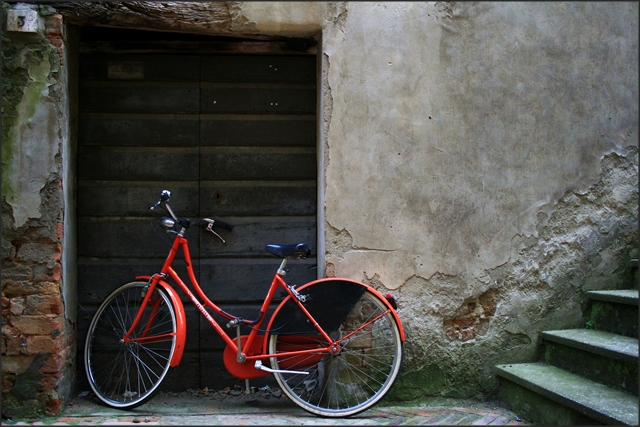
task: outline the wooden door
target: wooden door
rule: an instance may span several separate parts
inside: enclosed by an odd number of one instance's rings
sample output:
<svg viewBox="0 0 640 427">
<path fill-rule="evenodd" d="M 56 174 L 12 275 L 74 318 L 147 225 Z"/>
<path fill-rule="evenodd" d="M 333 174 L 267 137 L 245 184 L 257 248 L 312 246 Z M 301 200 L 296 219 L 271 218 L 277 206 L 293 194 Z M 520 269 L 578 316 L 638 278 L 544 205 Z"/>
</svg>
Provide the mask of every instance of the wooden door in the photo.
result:
<svg viewBox="0 0 640 427">
<path fill-rule="evenodd" d="M 78 138 L 78 217 L 79 361 L 82 357 L 87 327 L 100 302 L 113 290 L 137 276 L 158 271 L 168 251 L 169 236 L 154 223 L 157 235 L 151 225 L 162 213 L 149 211 L 163 189 L 172 191 L 171 205 L 178 216 L 190 218 L 215 217 L 234 225 L 233 233 L 221 232 L 228 243 L 224 244 L 208 232 L 193 229 L 188 235 L 197 277 L 205 292 L 227 312 L 254 318 L 280 260 L 264 250 L 266 244 L 307 242 L 316 250 L 316 75 L 315 54 L 233 54 L 210 52 L 127 52 L 91 50 L 80 54 Z M 187 346 L 181 365 L 170 374 L 162 389 L 211 388 L 240 383 L 225 372 L 222 362 L 223 342 L 187 299 L 183 298 L 188 318 Z M 315 257 L 304 263 L 291 264 L 288 282 L 302 284 L 316 278 Z M 179 274 L 185 273 L 182 260 L 177 262 Z"/>
</svg>

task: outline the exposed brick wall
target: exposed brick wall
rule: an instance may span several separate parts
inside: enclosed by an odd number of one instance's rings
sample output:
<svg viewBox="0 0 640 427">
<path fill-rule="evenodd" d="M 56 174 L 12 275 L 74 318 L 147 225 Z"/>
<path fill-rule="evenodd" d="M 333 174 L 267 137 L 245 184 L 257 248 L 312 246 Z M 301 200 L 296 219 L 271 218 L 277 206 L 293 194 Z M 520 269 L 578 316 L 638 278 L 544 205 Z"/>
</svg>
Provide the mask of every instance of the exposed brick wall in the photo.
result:
<svg viewBox="0 0 640 427">
<path fill-rule="evenodd" d="M 52 15 L 45 17 L 45 35 L 52 45 L 56 47 L 60 56 L 62 56 L 63 46 L 64 46 L 63 33 L 63 19 L 61 14 L 56 13 Z"/>
<path fill-rule="evenodd" d="M 465 301 L 453 318 L 444 320 L 443 325 L 447 338 L 451 341 L 459 340 L 463 342 L 471 340 L 486 332 L 489 323 L 495 312 L 498 300 L 497 292 L 494 290 L 489 290 L 477 298 L 472 299 Z"/>
<path fill-rule="evenodd" d="M 68 367 L 72 364 L 75 353 L 75 334 L 71 325 L 64 317 L 64 307 L 61 292 L 62 281 L 60 271 L 62 229 L 59 222 L 53 224 L 54 234 L 48 236 L 47 227 L 25 227 L 24 232 L 7 233 L 11 239 L 11 254 L 2 260 L 2 378 L 3 410 L 7 416 L 39 415 L 43 412 L 57 414 L 63 405 L 71 379 Z"/>
<path fill-rule="evenodd" d="M 70 378 L 62 378 L 72 372 L 67 368 L 72 362 L 75 352 L 75 334 L 64 316 L 64 304 L 61 292 L 62 283 L 61 276 L 62 228 L 59 222 L 52 225 L 55 232 L 48 236 L 47 227 L 25 227 L 24 232 L 7 233 L 11 239 L 11 254 L 2 260 L 2 378 L 3 412 L 8 416 L 31 416 L 45 413 L 58 414 L 66 398 L 65 394 Z"/>
</svg>

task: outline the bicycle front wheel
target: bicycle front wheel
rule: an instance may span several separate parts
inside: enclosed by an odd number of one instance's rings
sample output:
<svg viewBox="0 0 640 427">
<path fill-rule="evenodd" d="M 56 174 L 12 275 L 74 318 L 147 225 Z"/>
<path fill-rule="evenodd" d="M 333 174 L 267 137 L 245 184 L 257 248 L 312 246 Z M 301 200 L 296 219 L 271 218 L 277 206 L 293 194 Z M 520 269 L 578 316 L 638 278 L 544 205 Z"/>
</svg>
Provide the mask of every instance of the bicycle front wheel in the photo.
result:
<svg viewBox="0 0 640 427">
<path fill-rule="evenodd" d="M 287 357 L 271 357 L 272 368 L 276 370 L 303 371 L 309 374 L 276 372 L 274 376 L 285 394 L 298 405 L 309 412 L 326 417 L 346 417 L 365 411 L 380 401 L 393 385 L 400 369 L 403 353 L 403 345 L 399 328 L 393 315 L 379 298 L 366 290 L 337 331 L 330 333 L 335 340 L 347 337 L 340 345 L 340 351 L 335 354 L 310 354 Z M 269 350 L 272 354 L 323 347 L 328 345 L 319 335 L 272 335 L 269 339 Z"/>
<path fill-rule="evenodd" d="M 176 335 L 177 327 L 175 311 L 170 298 L 160 286 L 156 286 L 137 326 L 133 331 L 127 342 L 123 342 L 123 337 L 131 326 L 140 308 L 147 289 L 147 282 L 131 282 L 114 291 L 102 304 L 97 311 L 89 327 L 84 354 L 85 369 L 90 386 L 98 398 L 109 406 L 121 409 L 134 408 L 148 401 L 156 391 L 170 368 L 170 361 L 176 345 Z"/>
</svg>

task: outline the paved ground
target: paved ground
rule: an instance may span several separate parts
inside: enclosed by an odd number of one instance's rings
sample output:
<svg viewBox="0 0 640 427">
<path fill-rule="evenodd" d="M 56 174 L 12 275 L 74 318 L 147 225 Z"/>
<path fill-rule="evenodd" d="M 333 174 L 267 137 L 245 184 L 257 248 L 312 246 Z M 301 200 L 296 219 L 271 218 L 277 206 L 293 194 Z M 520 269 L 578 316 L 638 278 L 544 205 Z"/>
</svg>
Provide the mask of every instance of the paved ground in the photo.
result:
<svg viewBox="0 0 640 427">
<path fill-rule="evenodd" d="M 100 404 L 92 394 L 83 393 L 71 402 L 60 416 L 40 419 L 22 420 L 2 420 L 3 425 L 158 425 L 364 425 L 531 425 L 512 412 L 496 404 L 452 399 L 433 399 L 401 405 L 382 403 L 363 413 L 349 418 L 331 419 L 318 417 L 299 408 L 278 390 L 255 390 L 249 395 L 237 390 L 210 391 L 206 389 L 180 393 L 160 392 L 147 403 L 133 410 L 125 411 L 112 409 Z"/>
</svg>

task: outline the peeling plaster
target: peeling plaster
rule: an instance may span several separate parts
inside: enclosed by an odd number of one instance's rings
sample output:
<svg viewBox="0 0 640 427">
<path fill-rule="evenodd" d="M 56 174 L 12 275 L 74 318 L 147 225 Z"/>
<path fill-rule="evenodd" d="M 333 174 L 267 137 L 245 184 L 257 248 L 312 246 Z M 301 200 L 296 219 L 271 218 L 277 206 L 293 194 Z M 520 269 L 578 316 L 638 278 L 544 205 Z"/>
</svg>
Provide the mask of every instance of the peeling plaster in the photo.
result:
<svg viewBox="0 0 640 427">
<path fill-rule="evenodd" d="M 41 61 L 37 62 L 28 61 L 28 74 L 31 82 L 25 89 L 21 100 L 16 109 L 17 117 L 9 132 L 9 139 L 3 145 L 3 150 L 7 150 L 9 156 L 3 156 L 3 182 L 2 186 L 3 198 L 12 206 L 16 227 L 21 227 L 30 218 L 40 218 L 41 197 L 40 192 L 51 175 L 57 171 L 56 160 L 59 154 L 59 144 L 54 142 L 58 139 L 58 120 L 55 100 L 49 96 L 49 90 L 53 83 L 48 80 L 51 70 L 48 52 L 43 52 Z M 20 57 L 26 63 L 32 52 L 25 48 Z M 43 135 L 50 135 L 55 141 L 42 140 Z"/>
<path fill-rule="evenodd" d="M 332 227 L 350 232 L 353 251 L 327 249 L 327 261 L 333 263 L 335 274 L 362 280 L 364 270 L 369 278 L 377 274 L 386 288 L 397 289 L 412 276 L 429 278 L 438 272 L 471 279 L 509 262 L 520 241 L 536 237 L 539 217 L 552 214 L 564 192 L 587 189 L 599 179 L 600 162 L 606 153 L 622 151 L 637 138 L 637 73 L 624 73 L 628 63 L 637 63 L 637 39 L 621 34 L 627 18 L 608 7 L 583 3 L 551 6 L 523 3 L 526 13 L 518 13 L 510 4 L 500 3 L 351 3 L 342 27 L 328 27 L 324 49 L 331 61 L 328 78 L 332 93 L 333 108 L 327 140 L 327 173 L 326 216 Z M 376 248 L 390 252 L 379 254 L 359 251 L 355 248 Z M 593 28 L 597 19 L 598 31 L 590 32 L 583 29 Z"/>
</svg>

